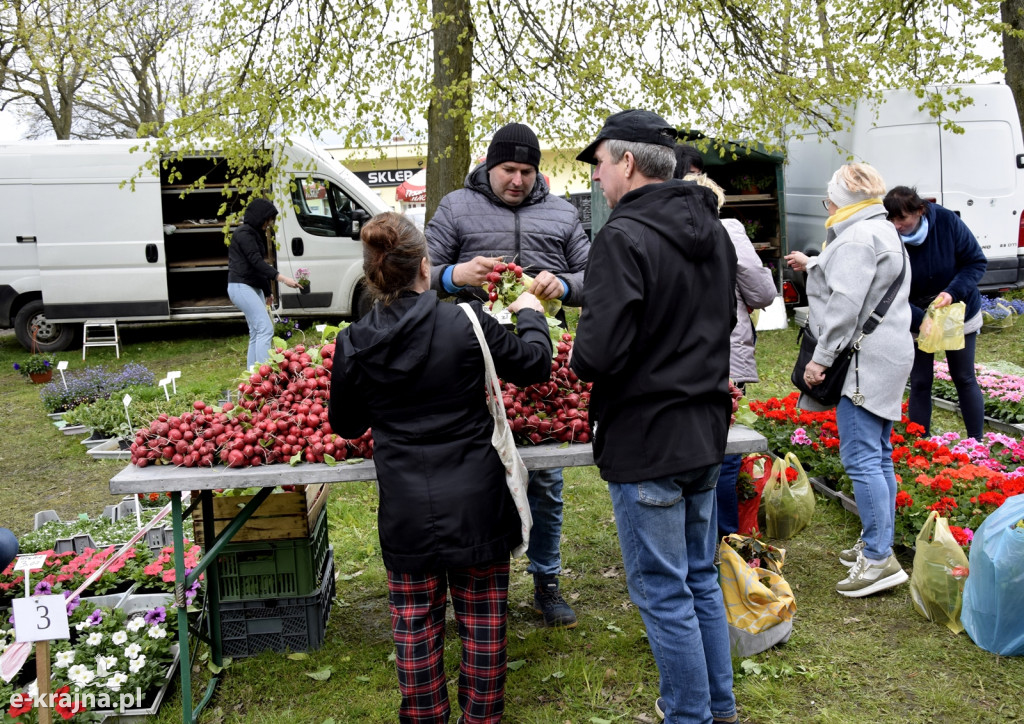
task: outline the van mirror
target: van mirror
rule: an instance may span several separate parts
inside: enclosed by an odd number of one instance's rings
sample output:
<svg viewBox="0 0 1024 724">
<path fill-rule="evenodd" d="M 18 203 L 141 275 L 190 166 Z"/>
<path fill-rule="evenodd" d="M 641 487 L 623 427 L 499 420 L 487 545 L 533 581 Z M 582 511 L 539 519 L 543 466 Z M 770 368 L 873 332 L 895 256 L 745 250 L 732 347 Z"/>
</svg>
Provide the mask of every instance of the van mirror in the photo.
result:
<svg viewBox="0 0 1024 724">
<path fill-rule="evenodd" d="M 360 233 L 362 224 L 369 220 L 372 216 L 364 210 L 357 208 L 353 208 L 351 217 L 352 223 L 351 238 L 357 241 L 360 237 Z"/>
</svg>

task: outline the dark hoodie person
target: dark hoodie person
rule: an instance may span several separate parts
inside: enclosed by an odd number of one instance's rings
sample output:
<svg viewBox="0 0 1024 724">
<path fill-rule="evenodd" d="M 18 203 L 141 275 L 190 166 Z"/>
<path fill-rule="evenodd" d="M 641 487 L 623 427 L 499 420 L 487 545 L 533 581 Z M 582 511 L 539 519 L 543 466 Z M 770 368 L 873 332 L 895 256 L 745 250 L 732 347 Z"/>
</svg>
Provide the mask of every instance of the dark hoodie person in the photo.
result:
<svg viewBox="0 0 1024 724">
<path fill-rule="evenodd" d="M 387 575 L 400 690 L 399 722 L 448 721 L 450 708 L 443 663 L 446 589 L 450 589 L 463 646 L 458 700 L 467 721 L 500 721 L 504 705 L 506 625 L 510 552 L 522 542 L 519 514 L 507 486 L 504 467 L 490 440 L 495 426 L 486 405 L 484 359 L 469 319 L 459 306 L 442 302 L 430 288 L 430 264 L 424 235 L 404 216 L 390 212 L 376 216 L 362 228 L 365 280 L 376 301 L 369 314 L 340 333 L 336 342 L 329 409 L 330 425 L 342 437 L 355 439 L 371 427 L 379 489 L 378 532 Z M 524 294 L 509 307 L 518 317 L 518 336 L 507 331 L 476 302 L 470 303 L 481 324 L 499 377 L 520 386 L 538 383 L 550 377 L 552 345 L 540 303 L 532 294 Z"/>
<path fill-rule="evenodd" d="M 654 707 L 667 722 L 737 722 L 728 629 L 714 556 L 717 546 L 716 483 L 726 447 L 731 408 L 729 392 L 730 334 L 736 318 L 734 246 L 718 217 L 716 196 L 709 188 L 672 178 L 676 132 L 664 119 L 648 111 L 628 110 L 610 116 L 596 139 L 577 159 L 595 165 L 593 180 L 599 183 L 613 211 L 593 242 L 585 274 L 583 307 L 569 366 L 582 379 L 593 382 L 590 411 L 595 461 L 609 487 L 630 595 L 641 614 L 660 677 L 660 695 Z"/>
<path fill-rule="evenodd" d="M 250 338 L 247 353 L 246 368 L 267 360 L 273 334 L 273 324 L 267 312 L 267 300 L 272 298 L 271 281 L 275 280 L 293 288 L 299 288 L 298 282 L 280 273 L 266 261 L 268 231 L 272 226 L 278 214 L 276 207 L 267 199 L 257 198 L 250 203 L 245 212 L 242 224 L 233 232 L 228 255 L 228 297 L 244 314 L 248 325 Z"/>
</svg>

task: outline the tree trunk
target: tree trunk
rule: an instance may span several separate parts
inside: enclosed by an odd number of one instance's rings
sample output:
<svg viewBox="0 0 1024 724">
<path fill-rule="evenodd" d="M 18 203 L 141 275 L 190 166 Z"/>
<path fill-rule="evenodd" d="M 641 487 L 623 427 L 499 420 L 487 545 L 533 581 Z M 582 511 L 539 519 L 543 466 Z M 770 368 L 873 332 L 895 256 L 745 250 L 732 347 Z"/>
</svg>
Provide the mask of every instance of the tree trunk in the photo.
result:
<svg viewBox="0 0 1024 724">
<path fill-rule="evenodd" d="M 433 78 L 434 94 L 429 103 L 426 185 L 427 194 L 426 219 L 430 219 L 444 195 L 462 186 L 471 161 L 470 148 L 472 100 L 472 68 L 474 31 L 469 0 L 432 0 L 432 11 L 435 21 L 433 32 Z"/>
<path fill-rule="evenodd" d="M 1004 32 L 1003 37 L 1003 45 L 1004 63 L 1006 67 L 1005 80 L 1013 93 L 1021 122 L 1024 127 L 1024 37 L 1020 37 L 1024 29 L 1024 0 L 1005 0 L 1001 5 L 1001 20 L 1016 32 L 1012 34 Z"/>
</svg>

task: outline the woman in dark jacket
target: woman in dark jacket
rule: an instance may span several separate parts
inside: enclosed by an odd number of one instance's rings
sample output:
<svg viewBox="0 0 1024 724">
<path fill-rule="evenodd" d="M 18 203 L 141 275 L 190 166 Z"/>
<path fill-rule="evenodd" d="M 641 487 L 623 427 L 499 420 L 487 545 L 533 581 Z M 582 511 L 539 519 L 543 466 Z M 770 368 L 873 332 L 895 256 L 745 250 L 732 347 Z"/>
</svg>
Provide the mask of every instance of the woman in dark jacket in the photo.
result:
<svg viewBox="0 0 1024 724">
<path fill-rule="evenodd" d="M 228 297 L 244 313 L 249 329 L 250 338 L 247 353 L 247 368 L 266 360 L 273 336 L 273 326 L 267 311 L 267 299 L 272 297 L 270 282 L 274 280 L 293 288 L 300 287 L 297 281 L 280 273 L 265 261 L 267 235 L 278 214 L 276 207 L 267 199 L 257 198 L 252 201 L 246 210 L 242 223 L 233 233 L 228 255 Z"/>
<path fill-rule="evenodd" d="M 465 722 L 500 722 L 504 706 L 505 654 L 509 554 L 521 541 L 519 515 L 507 486 L 504 467 L 490 440 L 494 425 L 486 404 L 483 356 L 469 320 L 458 306 L 441 302 L 430 288 L 430 263 L 423 234 L 405 216 L 385 212 L 362 227 L 366 284 L 378 301 L 369 314 L 338 335 L 328 416 L 335 433 L 353 439 L 372 426 L 379 491 L 378 529 L 388 585 L 402 701 L 398 715 L 401 722 L 448 722 L 449 706 L 443 667 L 446 589 L 450 588 L 463 645 L 458 698 Z M 508 308 L 518 315 L 519 336 L 509 333 L 473 301 L 500 378 L 522 385 L 542 382 L 550 376 L 552 346 L 542 308 L 534 296 L 526 293 Z"/>
<path fill-rule="evenodd" d="M 912 315 L 911 332 L 918 336 L 929 304 L 941 307 L 960 301 L 965 302 L 964 349 L 945 351 L 950 374 L 956 388 L 959 405 L 968 436 L 980 440 L 983 434 L 984 420 L 984 400 L 976 379 L 974 364 L 977 333 L 982 323 L 978 283 L 986 271 L 987 260 L 973 233 L 955 213 L 921 198 L 913 187 L 897 186 L 887 193 L 884 202 L 890 220 L 900 234 L 910 259 L 911 277 L 910 302 Z M 930 431 L 934 355 L 915 348 L 915 357 L 910 379 L 908 418 Z"/>
</svg>

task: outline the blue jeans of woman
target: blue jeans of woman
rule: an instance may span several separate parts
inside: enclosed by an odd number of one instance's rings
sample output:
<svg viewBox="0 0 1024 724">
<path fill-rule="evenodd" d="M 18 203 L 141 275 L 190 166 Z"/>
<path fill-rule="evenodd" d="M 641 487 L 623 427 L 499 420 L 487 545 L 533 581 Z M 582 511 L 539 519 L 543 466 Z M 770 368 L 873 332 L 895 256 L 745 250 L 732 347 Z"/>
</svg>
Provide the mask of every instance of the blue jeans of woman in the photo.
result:
<svg viewBox="0 0 1024 724">
<path fill-rule="evenodd" d="M 247 369 L 268 359 L 270 347 L 273 337 L 273 324 L 267 310 L 265 297 L 263 292 L 243 283 L 228 283 L 228 295 L 233 304 L 241 310 L 245 316 L 249 329 L 249 340 L 246 363 Z"/>
<path fill-rule="evenodd" d="M 638 483 L 609 483 L 630 596 L 640 612 L 660 677 L 660 694 L 667 724 L 709 724 L 713 717 L 728 718 L 736 714 L 729 637 L 722 594 L 713 560 L 717 543 L 715 487 L 720 466 L 716 464 L 674 475 Z"/>
<path fill-rule="evenodd" d="M 966 334 L 964 349 L 945 351 L 951 377 L 957 392 L 957 397 L 967 436 L 980 440 L 984 430 L 984 401 L 975 373 L 975 353 L 977 333 Z M 934 354 L 915 349 L 915 358 L 910 377 L 910 392 L 908 402 L 908 417 L 911 421 L 922 425 L 929 433 L 932 404 L 933 366 Z"/>
<path fill-rule="evenodd" d="M 738 476 L 742 465 L 743 455 L 726 455 L 723 460 L 716 486 L 717 508 L 717 523 L 718 535 L 722 537 L 729 534 L 738 532 L 738 499 L 737 490 Z"/>
<path fill-rule="evenodd" d="M 892 421 L 878 417 L 861 406 L 854 405 L 848 397 L 842 397 L 836 409 L 836 419 L 840 440 L 840 457 L 846 472 L 851 477 L 858 512 L 862 523 L 862 538 L 865 543 L 863 554 L 872 560 L 882 560 L 891 556 L 894 537 L 895 503 L 898 486 L 894 472 L 890 436 L 893 425 Z"/>
</svg>

